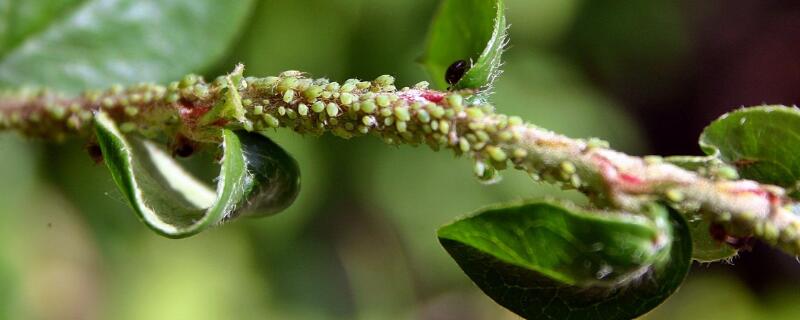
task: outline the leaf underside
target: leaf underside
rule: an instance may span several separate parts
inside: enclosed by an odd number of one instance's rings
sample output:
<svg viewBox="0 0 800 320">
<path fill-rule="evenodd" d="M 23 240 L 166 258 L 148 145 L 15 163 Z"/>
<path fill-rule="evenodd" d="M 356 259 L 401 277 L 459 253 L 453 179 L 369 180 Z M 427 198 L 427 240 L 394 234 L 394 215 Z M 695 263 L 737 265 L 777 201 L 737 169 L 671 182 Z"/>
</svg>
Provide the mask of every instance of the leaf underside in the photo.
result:
<svg viewBox="0 0 800 320">
<path fill-rule="evenodd" d="M 665 225 L 649 223 L 632 216 L 582 212 L 550 203 L 535 202 L 521 205 L 492 208 L 444 227 L 439 232 L 440 242 L 464 271 L 484 292 L 501 305 L 527 319 L 628 319 L 641 315 L 660 304 L 676 290 L 686 276 L 690 265 L 692 245 L 686 223 L 678 213 L 670 212 Z M 648 253 L 645 249 L 652 246 L 653 236 L 662 227 L 673 240 L 656 253 Z M 666 215 L 666 209 L 658 207 Z"/>
<path fill-rule="evenodd" d="M 444 0 L 441 5 L 435 17 L 429 32 L 425 54 L 422 60 L 427 71 L 436 86 L 440 88 L 446 88 L 450 86 L 444 79 L 446 71 L 450 65 L 459 60 L 465 60 L 471 63 L 471 67 L 453 87 L 453 89 L 468 89 L 487 88 L 491 86 L 494 79 L 499 75 L 502 62 L 502 55 L 507 35 L 504 0 Z"/>
<path fill-rule="evenodd" d="M 277 145 L 267 138 L 258 134 L 222 129 L 222 148 L 223 154 L 216 192 L 184 170 L 165 152 L 154 143 L 135 136 L 127 136 L 121 133 L 114 122 L 105 114 L 99 113 L 96 118 L 96 134 L 106 163 L 117 186 L 146 225 L 164 236 L 175 238 L 190 236 L 218 223 L 240 216 L 256 216 L 274 214 L 288 207 L 294 200 L 299 190 L 299 171 L 296 161 Z"/>
</svg>

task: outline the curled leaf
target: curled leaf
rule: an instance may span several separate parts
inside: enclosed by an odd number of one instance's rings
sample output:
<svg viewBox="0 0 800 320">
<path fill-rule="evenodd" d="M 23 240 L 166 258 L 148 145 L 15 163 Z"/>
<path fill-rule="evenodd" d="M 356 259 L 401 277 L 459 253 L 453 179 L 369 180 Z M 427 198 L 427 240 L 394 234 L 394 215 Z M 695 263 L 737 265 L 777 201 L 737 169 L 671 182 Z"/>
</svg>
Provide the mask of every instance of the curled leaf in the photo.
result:
<svg viewBox="0 0 800 320">
<path fill-rule="evenodd" d="M 452 86 L 455 89 L 467 89 L 489 87 L 499 74 L 502 63 L 502 54 L 507 35 L 504 0 L 444 0 L 439 8 L 429 32 L 425 54 L 422 60 L 426 69 L 436 85 L 442 88 L 451 86 L 446 79 L 454 79 Z M 457 71 L 461 74 L 461 68 L 451 68 L 453 65 L 465 63 L 468 69 L 457 77 L 451 77 L 448 73 L 448 69 Z"/>
<path fill-rule="evenodd" d="M 167 237 L 178 238 L 193 235 L 209 227 L 238 216 L 274 214 L 288 207 L 294 200 L 299 190 L 299 171 L 296 161 L 282 149 L 266 137 L 257 134 L 223 129 L 223 154 L 220 173 L 215 191 L 193 177 L 154 143 L 134 136 L 124 136 L 112 120 L 105 113 L 97 113 L 95 131 L 106 163 L 117 186 L 139 216 L 150 228 Z"/>
<path fill-rule="evenodd" d="M 438 233 L 441 243 L 464 271 L 487 295 L 508 309 L 528 319 L 588 319 L 593 318 L 616 319 L 629 319 L 640 315 L 657 306 L 673 293 L 682 282 L 690 266 L 692 245 L 686 224 L 679 214 L 669 212 L 663 207 L 654 204 L 646 215 L 637 215 L 601 212 L 588 212 L 545 202 L 535 202 L 490 208 L 441 228 Z"/>
</svg>

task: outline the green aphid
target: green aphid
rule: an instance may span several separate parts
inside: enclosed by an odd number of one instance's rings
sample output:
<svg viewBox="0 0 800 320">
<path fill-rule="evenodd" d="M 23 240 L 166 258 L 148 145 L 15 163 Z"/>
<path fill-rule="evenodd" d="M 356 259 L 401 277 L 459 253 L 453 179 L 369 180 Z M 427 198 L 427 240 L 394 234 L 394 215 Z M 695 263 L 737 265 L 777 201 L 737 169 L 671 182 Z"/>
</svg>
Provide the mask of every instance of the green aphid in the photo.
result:
<svg viewBox="0 0 800 320">
<path fill-rule="evenodd" d="M 104 97 L 106 98 L 103 98 L 101 103 L 104 108 L 109 109 L 115 107 L 115 102 L 112 98 L 108 97 Z M 176 97 L 175 101 L 177 101 L 177 95 L 176 93 Z"/>
<path fill-rule="evenodd" d="M 142 94 L 136 93 L 132 94 L 131 93 L 129 101 L 134 104 L 137 104 L 142 102 Z"/>
<path fill-rule="evenodd" d="M 209 90 L 207 86 L 203 85 L 198 85 L 194 87 L 194 92 L 193 90 L 194 95 L 198 97 L 203 98 L 207 97 L 209 94 Z"/>
<path fill-rule="evenodd" d="M 321 113 L 324 109 L 325 111 L 325 105 L 322 101 L 318 101 L 311 105 L 311 107 L 312 111 L 316 113 Z"/>
<path fill-rule="evenodd" d="M 397 121 L 396 124 L 396 128 L 399 133 L 403 133 L 407 131 L 407 123 L 404 121 Z"/>
<path fill-rule="evenodd" d="M 294 100 L 295 92 L 294 90 L 290 89 L 288 90 L 286 90 L 283 96 L 283 101 L 286 103 L 290 103 Z"/>
<path fill-rule="evenodd" d="M 478 119 L 483 117 L 484 115 L 483 111 L 479 108 L 475 107 L 470 107 L 465 110 L 465 111 L 467 115 L 470 119 Z"/>
<path fill-rule="evenodd" d="M 269 114 L 264 114 L 263 118 L 264 118 L 265 123 L 270 127 L 275 128 L 279 127 L 280 123 L 279 119 Z"/>
<path fill-rule="evenodd" d="M 281 78 L 277 77 L 273 77 L 272 76 L 268 77 L 265 77 L 263 81 L 259 81 L 256 85 L 263 85 L 264 87 L 271 88 L 275 86 L 280 82 L 281 82 Z"/>
<path fill-rule="evenodd" d="M 308 112 L 308 108 L 309 109 L 307 105 L 303 103 L 300 103 L 297 108 L 297 111 L 299 115 L 304 117 L 307 116 Z"/>
<path fill-rule="evenodd" d="M 279 115 L 282 116 L 286 115 L 286 108 L 284 106 L 280 106 L 277 110 Z"/>
<path fill-rule="evenodd" d="M 166 98 L 166 102 L 171 104 L 176 103 L 179 99 L 179 95 L 176 93 L 170 93 Z M 105 103 L 104 104 L 105 106 Z"/>
<path fill-rule="evenodd" d="M 372 85 L 370 82 L 366 81 L 361 81 L 356 84 L 356 86 L 358 89 L 363 90 L 370 88 Z"/>
<path fill-rule="evenodd" d="M 526 158 L 528 154 L 528 152 L 524 149 L 520 148 L 516 148 L 513 153 L 513 155 L 515 158 L 520 160 Z"/>
<path fill-rule="evenodd" d="M 135 107 L 126 107 L 124 110 L 126 115 L 130 117 L 134 117 L 139 114 L 139 109 Z"/>
<path fill-rule="evenodd" d="M 394 124 L 395 123 L 395 119 L 392 117 L 388 117 L 384 119 L 384 125 L 386 126 L 390 126 Z"/>
<path fill-rule="evenodd" d="M 331 102 L 327 104 L 326 108 L 326 112 L 330 117 L 334 117 L 338 115 L 340 110 L 338 105 L 335 103 Z"/>
<path fill-rule="evenodd" d="M 460 138 L 459 141 L 459 147 L 462 152 L 465 153 L 469 152 L 470 148 L 470 144 L 468 140 L 464 138 Z"/>
<path fill-rule="evenodd" d="M 137 129 L 137 125 L 135 123 L 131 122 L 125 122 L 121 124 L 119 128 L 123 133 L 129 133 L 134 131 Z"/>
<path fill-rule="evenodd" d="M 245 107 L 249 107 L 252 106 L 253 102 L 251 99 L 243 99 L 242 101 L 242 105 Z"/>
<path fill-rule="evenodd" d="M 423 123 L 427 123 L 431 120 L 430 116 L 428 112 L 424 110 L 418 110 L 417 113 L 417 118 Z"/>
<path fill-rule="evenodd" d="M 56 120 L 60 120 L 64 119 L 65 116 L 67 111 L 64 107 L 56 105 L 50 105 L 46 108 L 51 117 L 55 119 Z"/>
<path fill-rule="evenodd" d="M 376 123 L 376 119 L 372 116 L 364 116 L 362 119 L 362 123 L 366 126 L 371 127 L 369 126 L 374 126 Z"/>
<path fill-rule="evenodd" d="M 361 103 L 361 110 L 366 113 L 369 114 L 373 113 L 377 108 L 377 106 L 373 101 L 369 100 Z"/>
<path fill-rule="evenodd" d="M 487 152 L 492 159 L 497 162 L 503 162 L 507 160 L 507 156 L 505 152 L 501 149 L 497 147 L 493 146 L 487 146 L 486 149 Z"/>
<path fill-rule="evenodd" d="M 439 125 L 439 129 L 441 133 L 445 134 L 449 133 L 450 129 L 450 124 L 449 122 L 444 120 L 440 120 Z"/>
<path fill-rule="evenodd" d="M 296 77 L 288 77 L 284 79 L 277 85 L 277 90 L 280 92 L 284 92 L 290 89 L 294 89 L 296 84 L 297 84 L 298 80 Z"/>
<path fill-rule="evenodd" d="M 297 114 L 294 110 L 290 109 L 287 109 L 286 111 L 286 115 L 288 118 L 293 120 L 297 118 Z"/>
<path fill-rule="evenodd" d="M 445 109 L 440 106 L 433 104 L 428 104 L 427 107 L 430 111 L 430 113 L 433 117 L 437 119 L 441 119 L 446 114 Z"/>
<path fill-rule="evenodd" d="M 463 106 L 463 98 L 461 95 L 457 94 L 452 94 L 447 97 L 447 101 L 450 106 L 454 108 L 462 108 Z"/>
<path fill-rule="evenodd" d="M 333 92 L 338 92 L 340 88 L 340 87 L 339 83 L 335 82 L 329 82 L 325 88 L 326 91 Z"/>
<path fill-rule="evenodd" d="M 490 136 L 484 131 L 476 131 L 475 134 L 479 141 L 484 142 L 488 141 L 490 140 Z"/>
<path fill-rule="evenodd" d="M 480 130 L 484 130 L 486 126 L 483 122 L 472 122 L 468 124 L 468 126 L 471 130 L 476 131 Z"/>
<path fill-rule="evenodd" d="M 513 139 L 514 137 L 513 133 L 508 131 L 503 131 L 498 134 L 498 139 L 499 137 L 500 141 L 507 142 Z"/>
<path fill-rule="evenodd" d="M 193 86 L 198 80 L 198 76 L 193 74 L 188 74 L 180 81 L 179 86 L 181 88 L 187 88 Z"/>
<path fill-rule="evenodd" d="M 304 97 L 309 101 L 312 101 L 321 96 L 324 90 L 321 86 L 316 86 L 316 85 L 310 87 L 303 92 Z"/>
<path fill-rule="evenodd" d="M 408 108 L 404 107 L 399 107 L 394 109 L 394 114 L 396 118 L 400 121 L 409 121 L 410 119 L 410 114 Z"/>
<path fill-rule="evenodd" d="M 264 106 L 262 105 L 255 105 L 253 109 L 253 114 L 255 115 L 259 115 L 263 114 L 264 108 Z"/>
<path fill-rule="evenodd" d="M 356 87 L 349 79 L 345 84 L 341 86 L 340 91 L 343 93 L 348 93 L 353 91 Z"/>
<path fill-rule="evenodd" d="M 561 171 L 567 175 L 570 175 L 575 173 L 577 169 L 575 165 L 573 163 L 566 161 L 565 161 L 560 164 Z"/>
<path fill-rule="evenodd" d="M 429 82 L 425 81 L 421 81 L 414 85 L 414 88 L 420 90 L 428 89 L 429 85 L 430 85 Z"/>
<path fill-rule="evenodd" d="M 387 107 L 390 105 L 391 101 L 388 95 L 385 94 L 381 94 L 376 97 L 376 104 L 381 107 Z"/>
<path fill-rule="evenodd" d="M 577 175 L 572 175 L 570 179 L 570 182 L 573 187 L 576 188 L 576 189 L 581 187 L 582 186 L 582 182 L 581 178 Z"/>
<path fill-rule="evenodd" d="M 339 99 L 342 105 L 348 106 L 352 104 L 355 97 L 353 94 L 347 93 L 341 93 L 339 97 Z"/>
<path fill-rule="evenodd" d="M 587 146 L 591 148 L 609 148 L 610 144 L 606 141 L 598 138 L 589 138 L 587 142 Z"/>
<path fill-rule="evenodd" d="M 381 86 L 389 86 L 394 84 L 395 80 L 395 78 L 389 75 L 381 75 L 375 79 L 375 83 Z"/>
<path fill-rule="evenodd" d="M 682 202 L 685 198 L 684 194 L 680 191 L 675 189 L 668 189 L 665 194 L 667 198 L 668 199 L 673 202 L 678 203 L 678 202 Z"/>
<path fill-rule="evenodd" d="M 118 95 L 122 93 L 124 89 L 124 87 L 120 84 L 113 84 L 110 88 L 110 93 L 114 95 Z"/>
</svg>

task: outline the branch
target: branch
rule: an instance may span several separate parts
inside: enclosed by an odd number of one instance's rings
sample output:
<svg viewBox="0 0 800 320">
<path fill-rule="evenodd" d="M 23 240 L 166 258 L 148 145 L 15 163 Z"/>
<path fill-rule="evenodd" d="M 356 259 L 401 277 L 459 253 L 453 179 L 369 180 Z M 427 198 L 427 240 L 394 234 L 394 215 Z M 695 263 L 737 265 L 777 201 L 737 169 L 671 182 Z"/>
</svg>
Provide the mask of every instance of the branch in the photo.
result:
<svg viewBox="0 0 800 320">
<path fill-rule="evenodd" d="M 242 66 L 232 73 L 207 84 L 200 76 L 190 75 L 165 87 L 153 84 L 142 84 L 126 87 L 116 86 L 104 91 L 90 91 L 78 96 L 70 97 L 48 90 L 19 90 L 0 93 L 0 130 L 14 130 L 30 136 L 59 140 L 71 135 L 89 136 L 94 114 L 104 111 L 118 123 L 123 131 L 140 133 L 147 136 L 166 135 L 202 143 L 218 143 L 220 127 L 259 131 L 282 127 L 304 134 L 321 134 L 328 132 L 343 138 L 367 135 L 379 136 L 386 144 L 426 144 L 435 150 L 444 148 L 475 160 L 475 173 L 482 179 L 493 179 L 495 171 L 511 166 L 530 173 L 532 177 L 582 191 L 600 208 L 640 213 L 648 202 L 666 201 L 687 214 L 703 214 L 708 219 L 724 226 L 727 232 L 739 236 L 754 236 L 796 255 L 800 254 L 800 217 L 792 211 L 798 204 L 788 197 L 784 189 L 747 180 L 736 180 L 723 169 L 704 175 L 682 169 L 653 156 L 638 158 L 609 149 L 607 143 L 596 139 L 572 139 L 525 122 L 521 118 L 498 113 L 474 91 L 441 92 L 429 89 L 426 82 L 397 90 L 392 76 L 382 76 L 370 82 L 351 79 L 341 84 L 323 79 L 312 79 L 297 71 L 287 71 L 276 77 L 241 78 Z"/>
</svg>

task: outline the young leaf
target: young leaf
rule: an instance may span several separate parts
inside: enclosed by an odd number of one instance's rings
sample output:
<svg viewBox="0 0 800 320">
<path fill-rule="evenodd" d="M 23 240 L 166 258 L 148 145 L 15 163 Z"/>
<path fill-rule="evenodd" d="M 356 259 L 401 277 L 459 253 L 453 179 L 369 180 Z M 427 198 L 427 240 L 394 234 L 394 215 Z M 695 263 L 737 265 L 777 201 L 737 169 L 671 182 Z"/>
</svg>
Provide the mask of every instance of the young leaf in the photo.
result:
<svg viewBox="0 0 800 320">
<path fill-rule="evenodd" d="M 663 207 L 654 205 L 647 216 L 601 212 L 588 212 L 544 202 L 534 202 L 518 205 L 493 207 L 441 228 L 438 233 L 441 243 L 464 271 L 487 295 L 508 309 L 528 319 L 588 319 L 593 318 L 616 319 L 630 319 L 651 310 L 675 291 L 687 274 L 691 258 L 691 241 L 684 219 L 677 213 L 670 213 Z"/>
<path fill-rule="evenodd" d="M 500 72 L 502 51 L 506 41 L 507 31 L 504 0 L 444 0 L 441 5 L 434 19 L 428 35 L 426 51 L 422 61 L 435 85 L 441 88 L 446 88 L 450 86 L 445 79 L 448 68 L 458 61 L 464 60 L 468 69 L 452 87 L 457 89 L 489 87 Z"/>
<path fill-rule="evenodd" d="M 299 190 L 299 171 L 296 161 L 268 138 L 257 134 L 223 129 L 223 155 L 220 174 L 215 192 L 185 171 L 168 155 L 152 142 L 136 137 L 123 135 L 112 120 L 103 113 L 97 113 L 95 131 L 106 163 L 115 182 L 138 215 L 150 228 L 167 237 L 178 238 L 192 235 L 221 222 L 242 215 L 264 215 L 276 213 L 291 205 Z"/>
<path fill-rule="evenodd" d="M 16 1 L 4 15 L 0 7 L 0 15 L 6 18 L 1 24 L 6 24 L 5 28 L 0 27 L 0 86 L 16 86 L 28 84 L 55 87 L 64 90 L 77 91 L 94 87 L 108 87 L 112 82 L 131 83 L 143 81 L 165 82 L 178 78 L 186 73 L 200 71 L 220 58 L 246 20 L 252 0 L 217 1 L 213 0 L 179 0 L 167 1 L 145 0 L 59 0 L 55 1 Z"/>
<path fill-rule="evenodd" d="M 769 184 L 773 184 L 792 189 L 796 188 L 800 179 L 800 162 L 797 155 L 800 148 L 800 109 L 781 106 L 762 106 L 740 109 L 726 114 L 706 127 L 701 136 L 699 143 L 704 152 L 736 167 L 741 177 Z M 798 196 L 796 191 L 792 196 Z"/>
</svg>

